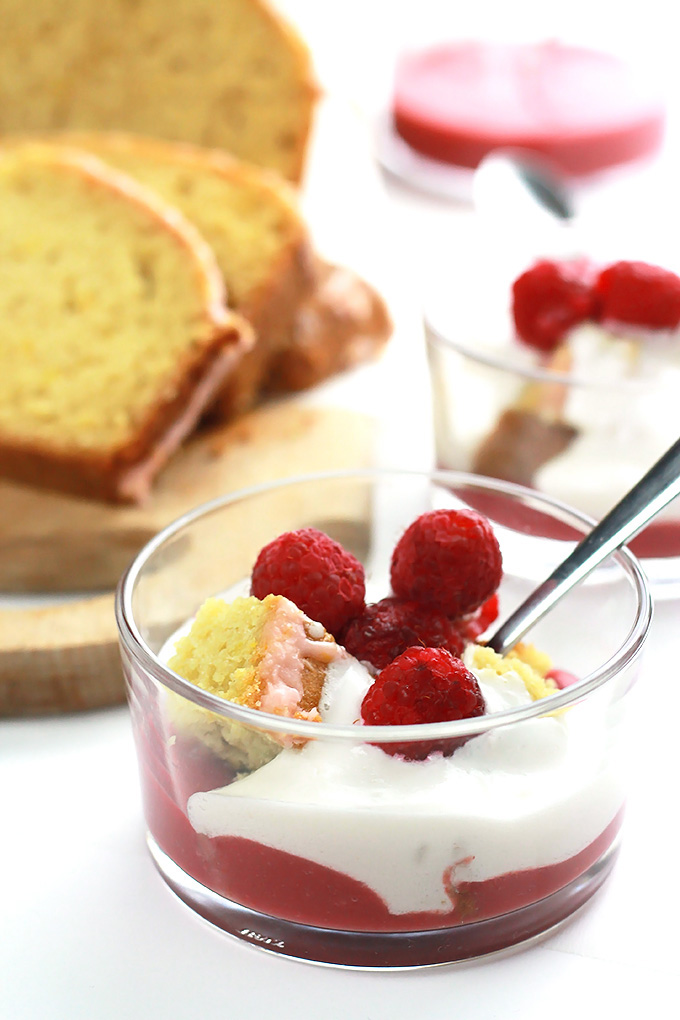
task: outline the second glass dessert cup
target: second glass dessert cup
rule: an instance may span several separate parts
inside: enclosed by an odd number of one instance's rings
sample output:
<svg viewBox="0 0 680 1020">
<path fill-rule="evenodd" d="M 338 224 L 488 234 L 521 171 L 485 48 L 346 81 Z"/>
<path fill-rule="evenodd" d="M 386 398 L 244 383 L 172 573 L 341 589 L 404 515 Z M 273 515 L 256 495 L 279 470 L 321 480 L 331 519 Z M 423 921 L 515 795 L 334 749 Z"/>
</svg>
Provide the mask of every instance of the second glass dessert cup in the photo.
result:
<svg viewBox="0 0 680 1020">
<path fill-rule="evenodd" d="M 400 969 L 465 960 L 496 952 L 544 936 L 590 899 L 610 871 L 616 855 L 626 795 L 625 710 L 650 622 L 651 605 L 643 574 L 630 552 L 617 554 L 565 598 L 531 634 L 530 640 L 549 653 L 555 666 L 579 679 L 548 698 L 468 720 L 407 727 L 357 726 L 358 709 L 350 704 L 343 724 L 289 719 L 234 705 L 189 684 L 166 666 L 175 639 L 207 596 L 247 594 L 249 573 L 261 547 L 283 531 L 314 526 L 339 541 L 365 564 L 369 602 L 389 595 L 389 560 L 395 540 L 419 513 L 441 507 L 473 507 L 490 517 L 503 551 L 504 577 L 499 593 L 503 617 L 560 561 L 590 524 L 583 516 L 535 492 L 509 484 L 453 472 L 364 472 L 298 478 L 237 493 L 194 510 L 166 529 L 139 554 L 118 587 L 117 619 L 138 756 L 149 845 L 155 864 L 171 889 L 198 913 L 228 933 L 273 952 L 309 961 L 359 968 Z M 453 754 L 412 761 L 385 752 L 384 745 L 466 737 Z"/>
<path fill-rule="evenodd" d="M 680 405 L 677 400 L 677 369 L 649 378 L 607 379 L 605 364 L 600 375 L 594 378 L 537 364 L 518 343 L 500 348 L 486 345 L 482 329 L 471 333 L 436 314 L 425 317 L 425 332 L 432 390 L 436 463 L 440 467 L 490 476 L 535 488 L 598 519 L 604 516 L 676 440 L 680 431 Z M 675 500 L 629 544 L 641 561 L 657 597 L 675 597 L 680 591 L 680 499 Z M 497 322 L 495 332 L 509 329 Z"/>
</svg>

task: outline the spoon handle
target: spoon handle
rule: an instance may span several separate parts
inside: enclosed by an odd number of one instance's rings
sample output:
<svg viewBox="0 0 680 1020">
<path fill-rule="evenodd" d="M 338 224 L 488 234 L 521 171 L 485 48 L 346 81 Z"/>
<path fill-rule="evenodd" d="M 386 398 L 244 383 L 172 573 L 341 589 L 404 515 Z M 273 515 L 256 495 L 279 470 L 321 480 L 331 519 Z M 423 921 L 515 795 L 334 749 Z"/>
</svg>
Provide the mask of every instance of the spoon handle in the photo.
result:
<svg viewBox="0 0 680 1020">
<path fill-rule="evenodd" d="M 636 484 L 579 543 L 570 554 L 545 581 L 541 583 L 498 629 L 485 644 L 501 654 L 509 649 L 536 623 L 545 615 L 560 598 L 583 579 L 608 556 L 635 535 L 675 497 L 680 494 L 680 438 L 673 445 Z"/>
</svg>

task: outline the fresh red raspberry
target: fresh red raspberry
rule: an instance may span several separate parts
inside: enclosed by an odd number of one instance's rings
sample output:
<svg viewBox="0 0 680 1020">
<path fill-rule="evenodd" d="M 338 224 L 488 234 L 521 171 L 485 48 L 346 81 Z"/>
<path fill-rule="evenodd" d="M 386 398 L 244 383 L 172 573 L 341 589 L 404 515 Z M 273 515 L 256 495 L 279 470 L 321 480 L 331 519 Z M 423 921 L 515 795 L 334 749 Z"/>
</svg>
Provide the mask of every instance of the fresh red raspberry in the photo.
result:
<svg viewBox="0 0 680 1020">
<path fill-rule="evenodd" d="M 382 670 L 364 697 L 361 709 L 362 720 L 365 724 L 378 726 L 423 724 L 476 717 L 485 713 L 485 703 L 475 676 L 445 648 L 412 647 L 408 649 Z M 378 745 L 387 753 L 401 755 L 410 760 L 422 760 L 434 751 L 440 751 L 448 757 L 470 737 L 447 738 L 449 739 Z"/>
<path fill-rule="evenodd" d="M 263 547 L 258 556 L 251 576 L 251 594 L 261 599 L 270 594 L 284 595 L 312 619 L 323 624 L 327 631 L 336 636 L 351 618 L 359 614 L 364 607 L 365 587 L 363 565 L 337 542 L 315 528 L 304 528 L 285 533 Z"/>
<path fill-rule="evenodd" d="M 391 580 L 393 592 L 401 599 L 422 602 L 439 610 L 449 617 L 456 618 L 472 612 L 494 593 L 502 578 L 502 558 L 499 545 L 488 519 L 473 510 L 441 509 L 422 514 L 408 527 L 395 546 L 391 563 Z"/>
<path fill-rule="evenodd" d="M 594 312 L 593 270 L 585 260 L 562 261 L 540 260 L 518 277 L 512 286 L 512 312 L 517 336 L 527 344 L 544 352 L 549 352 L 555 349 L 570 329 L 592 316 Z"/>
<path fill-rule="evenodd" d="M 563 689 L 577 682 L 578 678 L 573 674 L 567 671 L 560 669 L 552 669 L 546 674 L 546 678 L 551 679 L 559 689 Z"/>
<path fill-rule="evenodd" d="M 362 662 L 367 662 L 376 670 L 381 670 L 409 647 L 420 645 L 426 647 L 445 647 L 455 656 L 461 656 L 466 641 L 456 625 L 444 615 L 436 610 L 421 603 L 394 598 L 386 598 L 376 603 L 367 605 L 361 614 L 350 621 L 342 636 L 342 643 L 349 652 Z"/>
<path fill-rule="evenodd" d="M 455 621 L 455 625 L 464 643 L 476 641 L 479 636 L 484 633 L 497 618 L 499 613 L 499 602 L 498 595 L 494 593 L 491 597 L 484 602 L 474 613 Z"/>
<path fill-rule="evenodd" d="M 599 303 L 598 314 L 601 321 L 613 321 L 651 329 L 672 330 L 680 326 L 680 278 L 673 272 L 642 262 L 620 261 L 607 267 L 600 273 L 596 283 L 596 290 Z"/>
</svg>

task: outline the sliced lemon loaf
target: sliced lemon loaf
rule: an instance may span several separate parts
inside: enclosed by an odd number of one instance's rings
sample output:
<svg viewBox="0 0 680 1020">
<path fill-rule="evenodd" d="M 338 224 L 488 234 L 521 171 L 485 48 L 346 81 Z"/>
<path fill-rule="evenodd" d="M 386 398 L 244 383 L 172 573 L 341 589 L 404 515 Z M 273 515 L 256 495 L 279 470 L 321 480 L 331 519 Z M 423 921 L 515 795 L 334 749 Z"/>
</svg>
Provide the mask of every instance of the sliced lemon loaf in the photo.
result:
<svg viewBox="0 0 680 1020">
<path fill-rule="evenodd" d="M 313 252 L 309 234 L 291 188 L 277 175 L 214 150 L 115 132 L 60 133 L 60 143 L 88 150 L 152 188 L 194 222 L 213 249 L 226 281 L 230 304 L 250 322 L 258 341 L 227 379 L 212 410 L 214 418 L 227 419 L 252 407 L 263 393 L 305 389 L 338 372 L 376 356 L 391 334 L 391 322 L 384 303 L 376 291 L 348 269 L 326 265 Z"/>
<path fill-rule="evenodd" d="M 111 501 L 133 501 L 145 497 L 155 474 L 194 425 L 250 342 L 248 327 L 226 307 L 223 280 L 211 250 L 196 229 L 177 212 L 131 178 L 112 169 L 94 157 L 64 147 L 29 145 L 0 154 L 0 299 L 3 310 L 0 326 L 0 473 L 21 481 Z"/>
<path fill-rule="evenodd" d="M 250 162 L 273 168 L 294 182 L 301 177 L 318 92 L 307 48 L 294 30 L 263 0 L 71 0 L 65 9 L 61 0 L 0 0 L 0 134 L 68 129 L 123 130 L 225 149 Z"/>
<path fill-rule="evenodd" d="M 306 228 L 289 185 L 277 175 L 214 150 L 119 133 L 61 133 L 59 143 L 88 150 L 158 192 L 162 198 L 178 208 L 196 226 L 212 248 L 225 279 L 230 303 L 250 322 L 258 341 L 225 383 L 218 404 L 219 417 L 227 418 L 251 408 L 268 382 L 272 360 L 291 345 L 300 303 L 317 288 L 319 271 Z"/>
</svg>

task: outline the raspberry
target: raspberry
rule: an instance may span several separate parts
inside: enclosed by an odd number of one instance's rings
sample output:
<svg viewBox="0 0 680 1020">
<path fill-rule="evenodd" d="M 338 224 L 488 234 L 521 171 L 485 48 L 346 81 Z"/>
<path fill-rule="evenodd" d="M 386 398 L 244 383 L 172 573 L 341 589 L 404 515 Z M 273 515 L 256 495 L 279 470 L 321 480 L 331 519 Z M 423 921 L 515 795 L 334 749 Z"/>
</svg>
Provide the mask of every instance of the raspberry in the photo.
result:
<svg viewBox="0 0 680 1020">
<path fill-rule="evenodd" d="M 251 594 L 261 599 L 268 594 L 285 595 L 312 619 L 323 624 L 327 631 L 336 636 L 351 618 L 359 614 L 364 606 L 365 586 L 363 565 L 331 537 L 314 528 L 305 528 L 285 533 L 263 547 L 258 556 L 251 576 Z"/>
<path fill-rule="evenodd" d="M 342 643 L 353 656 L 380 671 L 408 648 L 417 645 L 432 647 L 445 647 L 455 656 L 460 656 L 466 641 L 457 626 L 440 612 L 421 603 L 393 598 L 386 598 L 376 603 L 367 605 L 361 614 L 349 622 L 342 637 Z"/>
<path fill-rule="evenodd" d="M 653 329 L 676 329 L 680 323 L 680 278 L 674 273 L 656 266 L 640 262 L 620 261 L 609 266 L 600 273 L 596 283 L 596 290 L 599 301 L 598 317 L 603 321 L 613 321 Z"/>
<path fill-rule="evenodd" d="M 364 724 L 377 726 L 422 724 L 476 717 L 484 714 L 485 704 L 477 680 L 460 659 L 454 657 L 447 649 L 413 647 L 408 649 L 382 670 L 364 697 L 360 710 Z M 448 739 L 377 745 L 390 755 L 399 754 L 410 760 L 422 760 L 434 751 L 440 751 L 447 757 L 470 738 L 464 736 Z"/>
<path fill-rule="evenodd" d="M 449 617 L 456 618 L 473 611 L 494 593 L 500 582 L 502 574 L 502 560 L 500 548 L 489 521 L 479 513 L 471 510 L 440 509 L 421 515 L 408 527 L 395 546 L 391 564 L 391 582 L 394 593 L 401 599 L 422 602 L 439 610 Z"/>
<path fill-rule="evenodd" d="M 464 643 L 476 641 L 479 636 L 485 632 L 498 616 L 499 610 L 499 601 L 497 593 L 488 598 L 474 613 L 455 621 L 455 625 Z"/>
<path fill-rule="evenodd" d="M 554 350 L 569 330 L 593 315 L 595 303 L 592 281 L 593 271 L 585 259 L 560 262 L 540 260 L 518 277 L 512 286 L 512 310 L 517 336 L 527 344 L 546 353 Z"/>
<path fill-rule="evenodd" d="M 578 678 L 573 674 L 567 671 L 560 669 L 553 669 L 546 673 L 546 678 L 550 679 L 554 682 L 558 689 L 563 689 L 577 682 Z"/>
</svg>

